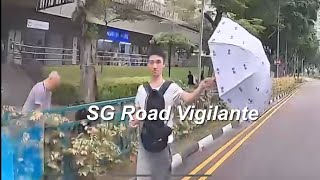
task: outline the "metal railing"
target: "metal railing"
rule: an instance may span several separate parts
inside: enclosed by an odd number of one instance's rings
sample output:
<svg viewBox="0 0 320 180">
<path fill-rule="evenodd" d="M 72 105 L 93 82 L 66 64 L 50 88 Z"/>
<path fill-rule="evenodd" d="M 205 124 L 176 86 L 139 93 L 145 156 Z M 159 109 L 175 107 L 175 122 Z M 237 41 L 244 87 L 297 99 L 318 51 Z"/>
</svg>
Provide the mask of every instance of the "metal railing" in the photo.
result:
<svg viewBox="0 0 320 180">
<path fill-rule="evenodd" d="M 80 53 L 78 48 L 74 54 L 75 49 L 61 48 L 54 47 L 36 46 L 26 45 L 19 42 L 13 42 L 12 45 L 13 50 L 12 51 L 14 61 L 23 61 L 34 60 L 41 61 L 45 65 L 51 65 L 49 64 L 57 65 L 61 65 L 80 64 Z M 128 66 L 147 66 L 147 55 L 138 54 L 120 53 L 112 52 L 96 51 L 96 61 L 101 65 L 105 65 Z"/>
<path fill-rule="evenodd" d="M 97 62 L 101 65 L 106 65 L 125 66 L 146 66 L 147 64 L 147 57 L 146 55 L 136 54 L 121 53 L 107 52 L 98 51 L 96 56 L 97 60 Z"/>
<path fill-rule="evenodd" d="M 23 63 L 32 60 L 40 61 L 44 65 L 63 65 L 80 64 L 80 53 L 79 49 L 59 48 L 55 47 L 37 46 L 22 44 L 19 42 L 12 42 L 12 49 L 13 59 L 15 62 L 19 62 Z M 147 66 L 148 59 L 147 55 L 137 54 L 123 53 L 100 51 L 96 51 L 96 61 L 99 65 L 104 66 Z M 187 59 L 183 58 L 179 58 L 179 60 L 175 62 L 172 62 L 172 66 L 178 65 L 179 66 L 186 66 L 188 61 Z"/>
<path fill-rule="evenodd" d="M 57 64 L 55 63 L 62 64 L 70 64 L 79 62 L 80 57 L 79 53 L 79 49 L 74 55 L 74 49 L 62 48 L 53 47 L 39 46 L 35 46 L 22 44 L 19 42 L 12 42 L 13 50 L 13 56 L 14 60 L 18 60 L 25 61 L 31 60 L 31 59 L 43 62 L 43 64 L 48 64 L 52 63 Z"/>
</svg>

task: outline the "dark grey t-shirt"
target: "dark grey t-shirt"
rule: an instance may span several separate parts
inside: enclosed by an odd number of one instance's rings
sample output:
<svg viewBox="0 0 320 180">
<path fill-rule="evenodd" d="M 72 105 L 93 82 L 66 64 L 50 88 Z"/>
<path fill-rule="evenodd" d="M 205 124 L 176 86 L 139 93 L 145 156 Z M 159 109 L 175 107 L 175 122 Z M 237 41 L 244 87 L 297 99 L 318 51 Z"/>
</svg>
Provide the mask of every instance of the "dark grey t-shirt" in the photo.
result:
<svg viewBox="0 0 320 180">
<path fill-rule="evenodd" d="M 40 107 L 42 108 L 39 110 L 49 109 L 51 106 L 51 97 L 52 95 L 51 91 L 47 90 L 44 85 L 44 82 L 40 82 L 35 85 L 34 86 L 30 92 L 23 107 L 22 112 L 30 112 L 35 110 Z"/>
</svg>

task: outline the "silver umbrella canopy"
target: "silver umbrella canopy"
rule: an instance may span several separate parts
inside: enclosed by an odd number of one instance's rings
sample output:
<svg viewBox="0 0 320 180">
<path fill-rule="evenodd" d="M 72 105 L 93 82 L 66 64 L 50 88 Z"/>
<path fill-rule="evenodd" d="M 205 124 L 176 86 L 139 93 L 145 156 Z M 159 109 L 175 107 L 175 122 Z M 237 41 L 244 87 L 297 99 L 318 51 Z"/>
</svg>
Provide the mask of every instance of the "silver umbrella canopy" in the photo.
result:
<svg viewBox="0 0 320 180">
<path fill-rule="evenodd" d="M 254 109 L 258 110 L 259 114 L 263 113 L 267 109 L 272 93 L 272 79 L 270 73 L 270 64 L 263 47 L 261 41 L 251 34 L 237 23 L 227 18 L 222 18 L 215 31 L 208 42 L 210 50 L 210 54 L 214 70 L 220 98 L 232 109 L 238 109 L 242 110 L 246 107 L 250 110 Z"/>
</svg>

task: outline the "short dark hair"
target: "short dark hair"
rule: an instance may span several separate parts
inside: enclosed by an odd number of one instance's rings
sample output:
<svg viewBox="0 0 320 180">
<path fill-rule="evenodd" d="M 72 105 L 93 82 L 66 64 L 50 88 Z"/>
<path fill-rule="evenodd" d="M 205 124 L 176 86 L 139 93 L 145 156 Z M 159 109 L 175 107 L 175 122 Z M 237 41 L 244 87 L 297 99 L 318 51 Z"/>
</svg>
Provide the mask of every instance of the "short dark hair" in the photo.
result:
<svg viewBox="0 0 320 180">
<path fill-rule="evenodd" d="M 152 45 L 154 46 L 150 46 L 148 51 L 147 56 L 148 58 L 153 55 L 155 55 L 159 56 L 163 58 L 163 62 L 165 62 L 166 56 L 166 55 L 162 48 L 158 46 Z"/>
</svg>

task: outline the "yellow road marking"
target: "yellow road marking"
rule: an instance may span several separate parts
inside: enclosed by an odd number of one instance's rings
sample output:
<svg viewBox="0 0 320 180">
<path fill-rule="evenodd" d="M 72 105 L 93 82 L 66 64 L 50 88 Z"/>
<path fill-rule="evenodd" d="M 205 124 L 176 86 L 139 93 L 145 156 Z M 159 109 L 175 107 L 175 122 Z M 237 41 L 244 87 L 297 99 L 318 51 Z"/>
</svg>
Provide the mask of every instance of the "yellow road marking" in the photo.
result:
<svg viewBox="0 0 320 180">
<path fill-rule="evenodd" d="M 257 121 L 254 122 L 240 133 L 233 138 L 224 145 L 208 158 L 200 164 L 193 170 L 188 174 L 190 175 L 195 175 L 216 157 L 233 143 L 240 137 L 245 133 L 252 127 L 256 124 Z M 279 106 L 282 104 L 280 103 L 271 108 L 265 113 L 260 117 L 260 119 L 264 119 L 266 115 L 270 113 L 268 112 L 271 112 Z M 192 178 L 192 176 L 188 176 L 186 177 L 185 177 L 181 180 L 188 180 Z M 287 100 L 290 96 L 286 98 Z"/>
<path fill-rule="evenodd" d="M 239 142 L 228 152 L 216 163 L 205 173 L 206 175 L 211 174 L 226 160 L 237 150 L 240 146 L 262 126 L 273 114 L 277 112 L 277 110 L 283 106 L 297 91 L 296 91 L 292 94 L 284 101 L 272 112 L 259 124 L 250 132 Z M 209 177 L 202 177 L 197 180 L 204 180 L 208 178 Z"/>
</svg>

